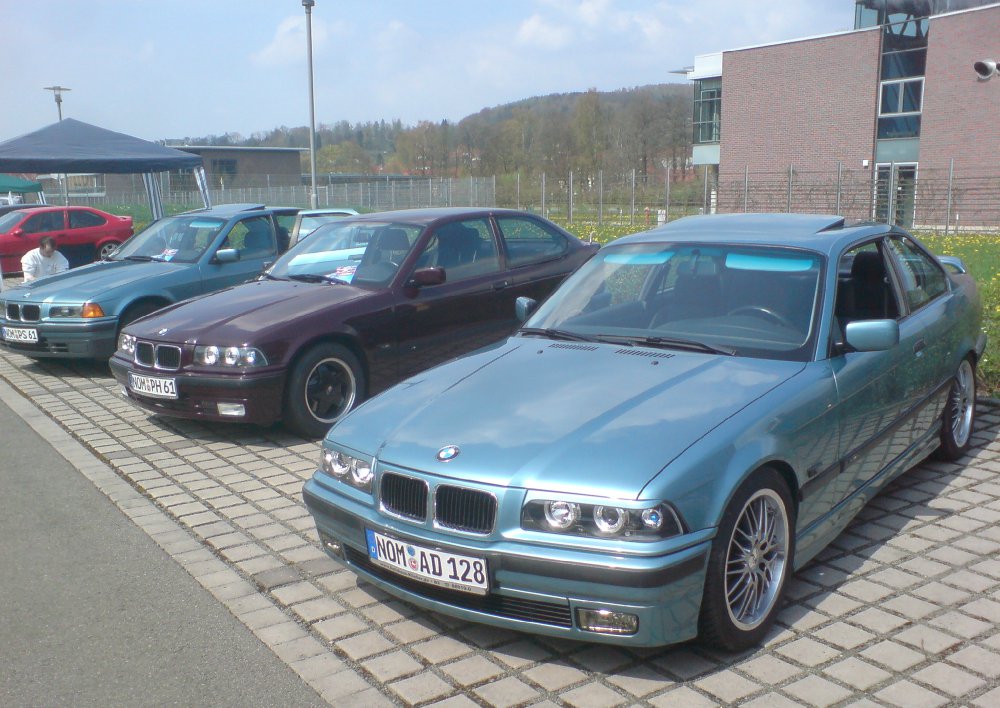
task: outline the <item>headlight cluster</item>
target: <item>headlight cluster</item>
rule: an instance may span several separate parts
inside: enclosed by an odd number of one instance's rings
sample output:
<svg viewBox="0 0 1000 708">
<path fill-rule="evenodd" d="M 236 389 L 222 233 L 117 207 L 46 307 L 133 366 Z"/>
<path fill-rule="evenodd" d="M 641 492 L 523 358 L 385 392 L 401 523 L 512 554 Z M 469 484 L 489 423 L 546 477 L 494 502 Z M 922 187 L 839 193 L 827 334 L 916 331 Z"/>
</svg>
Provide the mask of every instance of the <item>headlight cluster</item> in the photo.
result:
<svg viewBox="0 0 1000 708">
<path fill-rule="evenodd" d="M 118 345 L 118 349 L 130 356 L 134 356 L 136 345 L 136 337 L 133 335 L 122 333 L 119 336 Z"/>
<path fill-rule="evenodd" d="M 97 303 L 85 303 L 81 305 L 50 305 L 48 314 L 50 318 L 96 318 L 105 316 L 103 309 Z"/>
<path fill-rule="evenodd" d="M 668 505 L 663 503 L 644 508 L 627 508 L 610 505 L 586 504 L 563 500 L 531 500 L 522 508 L 522 525 L 525 529 L 601 538 L 620 538 L 636 541 L 653 541 L 683 533 L 683 528 L 677 513 Z"/>
<path fill-rule="evenodd" d="M 210 366 L 245 367 L 266 366 L 268 362 L 264 354 L 254 347 L 241 347 L 197 346 L 195 350 L 194 361 L 196 365 Z"/>
<path fill-rule="evenodd" d="M 338 451 L 324 448 L 321 452 L 320 466 L 323 471 L 338 479 L 347 483 L 365 492 L 371 493 L 374 474 L 371 461 L 362 460 Z"/>
</svg>

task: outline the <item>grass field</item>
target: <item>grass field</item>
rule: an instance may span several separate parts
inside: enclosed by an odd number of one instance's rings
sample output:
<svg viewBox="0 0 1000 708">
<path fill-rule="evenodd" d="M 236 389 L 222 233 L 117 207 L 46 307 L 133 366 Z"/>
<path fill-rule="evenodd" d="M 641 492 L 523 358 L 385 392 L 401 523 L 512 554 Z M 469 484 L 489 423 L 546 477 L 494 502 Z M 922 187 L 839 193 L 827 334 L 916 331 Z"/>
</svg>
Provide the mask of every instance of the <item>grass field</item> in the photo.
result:
<svg viewBox="0 0 1000 708">
<path fill-rule="evenodd" d="M 1000 237 L 995 234 L 965 234 L 945 236 L 915 232 L 915 234 L 933 253 L 960 257 L 977 282 L 983 303 L 983 328 L 990 339 L 978 370 L 979 396 L 1000 397 L 1000 358 L 994 356 L 993 352 L 1000 343 Z M 605 243 L 622 236 L 642 230 L 642 226 L 595 224 L 577 221 L 572 224 L 562 224 L 565 228 L 584 240 L 592 238 L 598 242 Z"/>
</svg>

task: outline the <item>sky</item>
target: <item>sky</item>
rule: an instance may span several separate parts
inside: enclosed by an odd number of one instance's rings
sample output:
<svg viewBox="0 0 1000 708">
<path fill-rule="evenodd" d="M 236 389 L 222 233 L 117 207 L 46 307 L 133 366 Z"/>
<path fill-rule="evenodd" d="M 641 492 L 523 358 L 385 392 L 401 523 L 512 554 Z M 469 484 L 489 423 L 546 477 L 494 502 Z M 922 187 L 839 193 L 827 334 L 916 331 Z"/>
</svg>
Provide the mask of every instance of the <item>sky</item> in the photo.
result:
<svg viewBox="0 0 1000 708">
<path fill-rule="evenodd" d="M 405 125 L 446 120 L 455 122 L 480 110 L 536 96 L 598 89 L 603 92 L 687 79 L 670 72 L 693 64 L 695 55 L 852 29 L 853 0 L 316 0 L 311 14 L 316 125 L 400 120 Z M 298 127 L 310 124 L 306 19 L 301 0 L 0 0 L 6 63 L 0 74 L 0 142 L 57 122 L 58 112 L 51 86 L 64 86 L 62 113 L 68 117 L 148 140 L 170 140 L 232 134 L 247 137 L 279 127 Z"/>
</svg>

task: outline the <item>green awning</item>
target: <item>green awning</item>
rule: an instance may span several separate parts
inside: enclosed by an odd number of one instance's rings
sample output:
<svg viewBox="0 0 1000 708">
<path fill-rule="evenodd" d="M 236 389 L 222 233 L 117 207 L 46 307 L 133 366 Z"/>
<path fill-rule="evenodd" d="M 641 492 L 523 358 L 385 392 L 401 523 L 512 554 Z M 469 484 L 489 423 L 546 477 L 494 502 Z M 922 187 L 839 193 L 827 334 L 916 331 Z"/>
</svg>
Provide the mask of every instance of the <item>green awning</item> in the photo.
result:
<svg viewBox="0 0 1000 708">
<path fill-rule="evenodd" d="M 0 193 L 7 193 L 9 192 L 23 194 L 43 191 L 42 185 L 38 182 L 31 181 L 5 174 L 0 173 Z"/>
</svg>

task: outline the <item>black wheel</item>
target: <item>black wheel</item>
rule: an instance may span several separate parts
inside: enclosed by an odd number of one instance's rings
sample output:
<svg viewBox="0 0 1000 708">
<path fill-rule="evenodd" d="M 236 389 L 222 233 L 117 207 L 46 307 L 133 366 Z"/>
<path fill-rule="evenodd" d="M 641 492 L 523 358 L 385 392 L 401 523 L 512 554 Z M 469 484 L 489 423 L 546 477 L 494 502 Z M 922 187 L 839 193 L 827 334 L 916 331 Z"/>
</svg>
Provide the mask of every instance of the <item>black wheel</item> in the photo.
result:
<svg viewBox="0 0 1000 708">
<path fill-rule="evenodd" d="M 324 436 L 331 426 L 346 414 L 358 402 L 362 400 L 365 387 L 364 375 L 357 357 L 344 346 L 331 343 L 315 345 L 299 358 L 289 375 L 284 408 L 284 420 L 287 428 L 306 438 L 318 438 Z"/>
<path fill-rule="evenodd" d="M 699 624 L 699 633 L 702 641 L 729 651 L 744 649 L 760 644 L 780 607 L 793 558 L 794 510 L 788 486 L 777 471 L 765 467 L 752 474 L 738 489 L 724 514 L 710 554 Z"/>
<path fill-rule="evenodd" d="M 963 456 L 970 446 L 975 416 L 975 400 L 976 394 L 975 367 L 969 358 L 963 360 L 953 380 L 943 415 L 939 447 L 935 450 L 934 457 L 942 460 L 953 461 Z"/>
<path fill-rule="evenodd" d="M 110 241 L 101 245 L 98 251 L 98 260 L 106 260 L 113 252 L 119 248 L 120 243 L 115 241 Z"/>
</svg>

